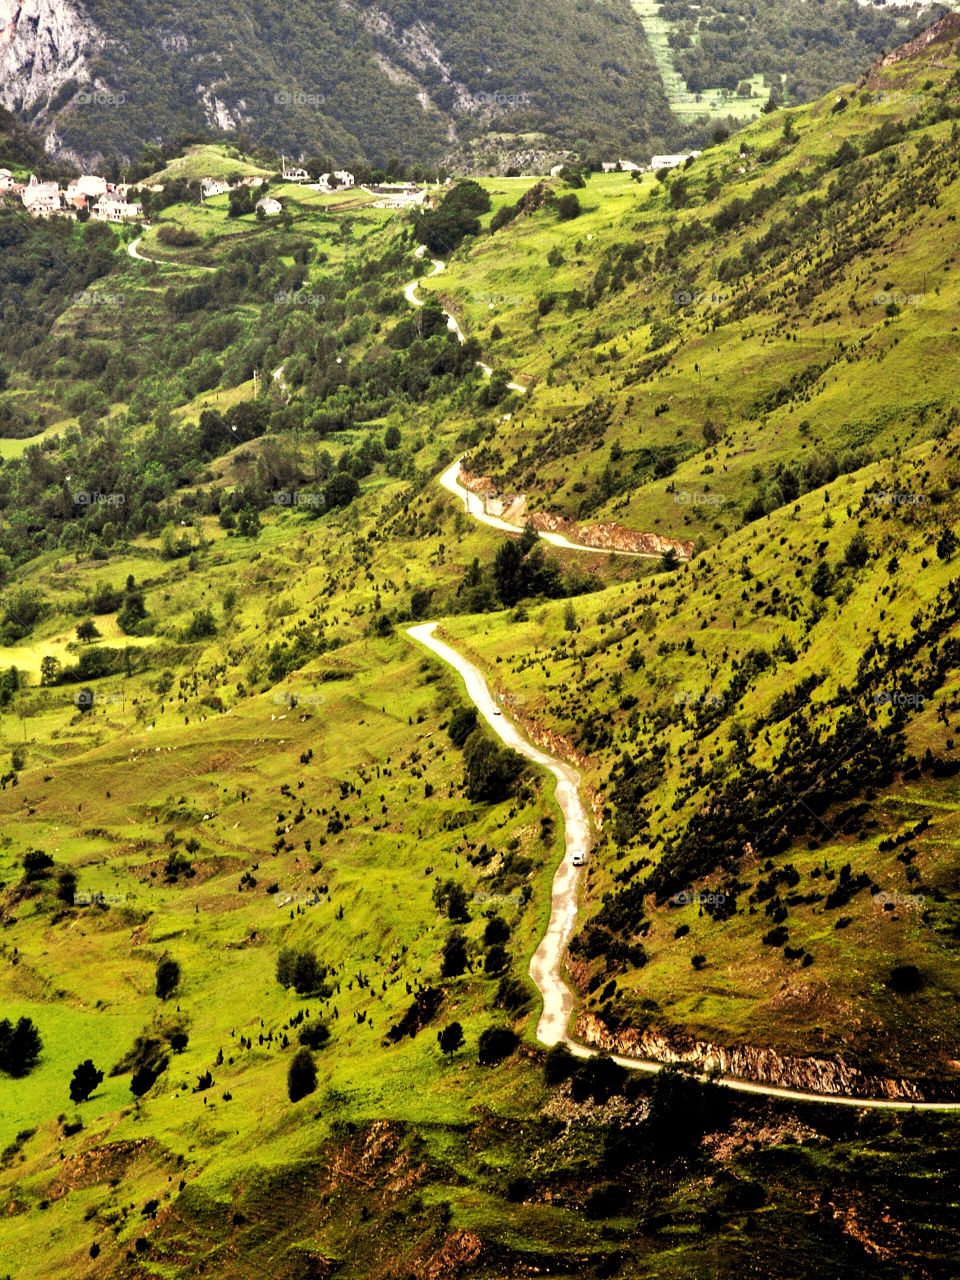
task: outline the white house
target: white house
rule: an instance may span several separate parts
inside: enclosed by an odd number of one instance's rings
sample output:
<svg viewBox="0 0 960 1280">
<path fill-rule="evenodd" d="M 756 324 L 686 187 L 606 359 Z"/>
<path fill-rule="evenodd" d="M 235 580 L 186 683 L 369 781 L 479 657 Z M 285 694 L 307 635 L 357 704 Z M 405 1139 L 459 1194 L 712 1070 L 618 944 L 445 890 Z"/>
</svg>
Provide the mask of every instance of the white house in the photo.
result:
<svg viewBox="0 0 960 1280">
<path fill-rule="evenodd" d="M 72 194 L 71 189 L 75 189 L 75 192 L 86 196 L 90 199 L 98 199 L 107 194 L 108 186 L 106 179 L 96 175 L 82 175 L 68 185 L 68 197 Z"/>
<path fill-rule="evenodd" d="M 139 218 L 142 213 L 141 205 L 115 199 L 101 198 L 97 204 L 92 210 L 92 216 L 95 220 L 119 223 Z"/>
<path fill-rule="evenodd" d="M 262 210 L 265 216 L 274 216 L 282 213 L 282 206 L 281 202 L 271 197 L 267 196 L 258 201 L 256 205 L 256 210 Z"/>
<path fill-rule="evenodd" d="M 287 182 L 298 183 L 305 183 L 310 181 L 308 172 L 301 167 L 290 168 L 284 167 L 282 173 L 283 180 Z"/>
<path fill-rule="evenodd" d="M 614 162 L 602 162 L 602 172 L 609 173 L 618 171 L 625 172 L 639 172 L 640 166 L 631 161 L 621 159 Z"/>
<path fill-rule="evenodd" d="M 201 194 L 202 198 L 209 198 L 225 194 L 231 190 L 231 186 L 227 181 L 210 178 L 205 178 L 201 180 Z"/>
<path fill-rule="evenodd" d="M 62 196 L 57 182 L 40 183 L 33 173 L 22 195 L 22 203 L 30 212 L 38 216 L 58 212 L 62 206 Z"/>
<path fill-rule="evenodd" d="M 651 160 L 650 169 L 654 171 L 662 169 L 671 169 L 679 166 L 691 158 L 695 158 L 701 155 L 701 151 L 693 151 L 689 153 L 654 155 Z"/>
<path fill-rule="evenodd" d="M 337 184 L 343 188 L 352 188 L 355 184 L 355 178 L 353 174 L 348 171 L 341 171 L 335 171 L 333 176 L 337 180 Z"/>
<path fill-rule="evenodd" d="M 422 205 L 425 201 L 428 190 L 424 187 L 420 187 L 413 183 L 390 183 L 375 185 L 366 185 L 363 189 L 370 194 L 378 197 L 374 207 L 381 208 L 407 208 Z"/>
<path fill-rule="evenodd" d="M 0 168 L 0 190 L 10 190 L 14 185 L 14 179 L 10 170 L 4 168 Z"/>
</svg>

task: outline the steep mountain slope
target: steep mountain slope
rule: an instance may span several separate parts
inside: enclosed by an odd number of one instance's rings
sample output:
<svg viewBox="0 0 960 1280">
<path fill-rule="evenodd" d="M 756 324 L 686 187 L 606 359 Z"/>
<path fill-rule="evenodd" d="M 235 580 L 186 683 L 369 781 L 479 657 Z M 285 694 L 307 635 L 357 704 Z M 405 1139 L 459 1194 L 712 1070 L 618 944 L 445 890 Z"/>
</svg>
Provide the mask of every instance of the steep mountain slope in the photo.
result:
<svg viewBox="0 0 960 1280">
<path fill-rule="evenodd" d="M 732 1098 L 679 1072 L 648 1077 L 542 1052 L 527 963 L 544 931 L 564 840 L 546 777 L 496 752 L 454 678 L 404 634 L 425 619 L 487 671 L 507 716 L 580 767 L 597 825 L 569 967 L 581 1040 L 830 1092 L 956 1095 L 960 1057 L 958 929 L 960 428 L 955 407 L 960 23 L 951 22 L 811 107 L 772 114 L 665 180 L 596 174 L 581 186 L 508 177 L 455 186 L 415 219 L 357 192 L 326 195 L 276 183 L 284 214 L 264 220 L 182 186 L 161 193 L 147 229 L 32 221 L 13 205 L 0 210 L 0 826 L 0 1257 L 16 1279 L 152 1275 L 423 1280 L 536 1274 L 695 1278 L 734 1275 L 940 1280 L 956 1257 L 956 1119 Z M 480 524 L 437 481 L 462 454 L 515 511 L 621 525 L 694 545 L 683 564 L 562 550 Z M 185 155 L 178 168 L 246 165 L 226 148 Z M 443 272 L 419 247 L 443 245 Z"/>
<path fill-rule="evenodd" d="M 183 132 L 210 129 L 245 135 L 296 155 L 331 155 L 342 163 L 435 162 L 444 155 L 464 157 L 480 139 L 474 160 L 487 168 L 533 159 L 540 165 L 565 147 L 604 159 L 626 150 L 641 157 L 705 136 L 703 123 L 685 113 L 686 125 L 673 116 L 643 23 L 629 0 L 515 0 L 451 6 L 426 0 L 344 0 L 320 6 L 303 0 L 230 0 L 212 10 L 190 3 L 113 5 L 109 0 L 3 0 L 0 4 L 0 102 L 41 126 L 49 149 L 78 157 L 136 156 L 145 143 L 167 141 Z M 801 22 L 809 60 L 821 66 L 821 78 L 790 79 L 790 92 L 816 92 L 894 42 L 921 29 L 928 16 L 911 9 L 883 13 L 842 0 L 826 0 L 813 23 Z M 711 85 L 735 87 L 743 76 L 756 78 L 755 113 L 798 59 L 790 21 L 771 24 L 752 60 L 742 36 L 745 14 L 704 15 L 685 56 L 700 58 L 696 72 L 686 69 L 693 93 Z M 847 34 L 838 44 L 830 34 L 839 25 Z M 821 45 L 830 50 L 830 60 L 816 54 Z M 684 28 L 685 13 L 673 17 Z"/>
<path fill-rule="evenodd" d="M 343 163 L 365 158 L 380 164 L 395 156 L 414 163 L 434 160 L 477 132 L 502 131 L 526 148 L 542 130 L 547 148 L 569 144 L 650 147 L 653 136 L 667 141 L 674 133 L 664 94 L 641 29 L 626 2 L 580 5 L 567 0 L 517 1 L 507 10 L 488 2 L 454 10 L 444 5 L 358 2 L 324 5 L 235 0 L 212 11 L 192 5 L 114 4 L 85 0 L 52 10 L 12 5 L 0 54 L 4 102 L 45 125 L 51 146 L 80 154 L 136 153 L 144 142 L 168 139 L 181 130 L 207 128 L 244 132 L 295 154 L 330 153 Z"/>
</svg>

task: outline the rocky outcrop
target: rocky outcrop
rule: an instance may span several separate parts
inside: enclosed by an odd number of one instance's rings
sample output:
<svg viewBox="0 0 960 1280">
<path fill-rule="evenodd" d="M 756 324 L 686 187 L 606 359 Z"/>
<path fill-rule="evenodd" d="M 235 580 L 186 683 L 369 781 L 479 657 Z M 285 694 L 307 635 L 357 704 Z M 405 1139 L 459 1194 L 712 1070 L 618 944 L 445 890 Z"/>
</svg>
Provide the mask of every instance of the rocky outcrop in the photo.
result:
<svg viewBox="0 0 960 1280">
<path fill-rule="evenodd" d="M 417 1269 L 416 1274 L 419 1280 L 457 1280 L 464 1275 L 466 1270 L 477 1265 L 483 1252 L 483 1242 L 477 1234 L 468 1230 L 458 1230 L 448 1237 L 440 1249 L 422 1266 Z"/>
<path fill-rule="evenodd" d="M 521 529 L 528 523 L 541 532 L 555 533 L 580 546 L 609 551 L 618 551 L 655 557 L 662 556 L 672 550 L 679 559 L 690 559 L 695 545 L 692 541 L 672 538 L 653 533 L 636 531 L 612 522 L 599 522 L 581 525 L 570 519 L 555 513 L 539 511 L 528 512 L 526 494 L 499 495 L 490 477 L 474 475 L 461 468 L 459 482 L 482 499 L 486 513 L 497 517 Z"/>
<path fill-rule="evenodd" d="M 911 1081 L 866 1075 L 842 1060 L 781 1055 L 770 1049 L 740 1045 L 727 1048 L 696 1039 L 678 1030 L 623 1028 L 613 1034 L 596 1015 L 584 1011 L 577 1019 L 575 1036 L 583 1042 L 624 1056 L 664 1063 L 688 1063 L 705 1072 L 718 1071 L 722 1074 L 771 1085 L 828 1095 L 856 1097 L 885 1097 L 895 1100 L 924 1101 L 924 1096 L 917 1084 Z"/>
<path fill-rule="evenodd" d="M 925 31 L 907 43 L 879 59 L 857 83 L 858 88 L 876 89 L 890 86 L 887 79 L 881 75 L 883 70 L 927 52 L 934 45 L 953 45 L 953 48 L 945 48 L 941 51 L 946 54 L 956 53 L 957 43 L 960 39 L 960 14 L 949 13 Z"/>
<path fill-rule="evenodd" d="M 680 540 L 651 533 L 631 530 L 612 522 L 599 522 L 580 526 L 573 521 L 558 515 L 546 512 L 534 512 L 530 517 L 531 522 L 539 531 L 557 532 L 571 541 L 590 547 L 636 553 L 653 556 L 661 556 L 672 550 L 679 559 L 689 559 L 693 552 L 694 542 L 687 540 Z"/>
<path fill-rule="evenodd" d="M 103 46 L 103 38 L 79 5 L 69 0 L 0 0 L 0 102 L 8 109 L 33 118 L 40 116 L 64 85 L 70 82 L 86 83 L 90 80 L 89 59 L 92 52 Z"/>
</svg>

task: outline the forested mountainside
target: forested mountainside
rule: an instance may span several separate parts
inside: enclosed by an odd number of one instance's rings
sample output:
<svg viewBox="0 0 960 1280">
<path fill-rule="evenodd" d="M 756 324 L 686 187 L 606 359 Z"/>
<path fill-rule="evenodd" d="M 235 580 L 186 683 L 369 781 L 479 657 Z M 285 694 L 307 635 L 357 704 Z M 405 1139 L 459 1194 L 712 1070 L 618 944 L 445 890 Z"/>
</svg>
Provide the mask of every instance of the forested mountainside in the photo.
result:
<svg viewBox="0 0 960 1280">
<path fill-rule="evenodd" d="M 474 162 L 493 170 L 570 150 L 607 160 L 631 152 L 638 160 L 708 136 L 709 121 L 758 112 L 769 99 L 813 97 L 926 25 L 940 9 L 880 8 L 839 0 L 813 5 L 794 0 L 771 11 L 726 3 L 697 10 L 678 4 L 644 6 L 624 0 L 487 0 L 455 6 L 424 0 L 357 0 L 318 5 L 302 0 L 233 0 L 213 8 L 182 3 L 117 5 L 106 0 L 5 0 L 0 6 L 0 101 L 42 129 L 49 150 L 87 161 L 121 155 L 134 161 L 146 143 L 162 143 L 201 129 L 225 132 L 305 158 L 330 157 L 342 164 Z M 690 101 L 674 113 L 677 74 Z M 651 40 L 664 46 L 655 58 Z"/>
<path fill-rule="evenodd" d="M 187 174 L 264 171 L 236 150 L 196 146 L 168 162 L 140 227 L 31 218 L 10 198 L 0 208 L 0 1251 L 12 1276 L 430 1277 L 552 1275 L 719 1276 L 942 1277 L 959 1251 L 951 1182 L 957 1115 L 882 1107 L 959 1098 L 960 885 L 957 316 L 960 311 L 960 20 L 951 17 L 814 103 L 769 113 L 671 172 L 456 180 L 407 213 L 362 190 L 325 193 L 269 180 L 283 212 L 259 217 L 236 190 L 199 202 Z M 567 964 L 576 1043 L 659 1062 L 677 1059 L 822 1100 L 739 1093 L 681 1070 L 647 1073 L 541 1044 L 530 959 L 545 933 L 566 831 L 548 774 L 502 746 L 461 681 L 408 632 L 423 621 L 482 670 L 506 719 L 578 770 L 593 825 Z"/>
</svg>

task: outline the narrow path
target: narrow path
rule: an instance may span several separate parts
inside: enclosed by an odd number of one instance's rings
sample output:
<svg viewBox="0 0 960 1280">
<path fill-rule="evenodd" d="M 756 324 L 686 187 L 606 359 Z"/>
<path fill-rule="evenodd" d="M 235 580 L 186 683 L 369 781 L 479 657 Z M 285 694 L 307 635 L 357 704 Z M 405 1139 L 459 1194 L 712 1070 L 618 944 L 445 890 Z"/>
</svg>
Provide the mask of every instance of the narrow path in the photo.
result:
<svg viewBox="0 0 960 1280">
<path fill-rule="evenodd" d="M 404 297 L 409 304 L 415 307 L 422 308 L 425 304 L 425 300 L 419 296 L 419 285 L 423 279 L 428 279 L 441 273 L 446 270 L 446 264 L 440 260 L 432 259 L 433 270 L 427 275 L 411 282 L 404 288 Z M 466 344 L 466 338 L 461 327 L 455 317 L 449 312 L 444 309 L 444 314 L 447 318 L 447 326 L 450 332 L 454 334 L 461 346 Z M 519 394 L 527 394 L 527 388 L 513 380 L 507 383 L 508 389 Z M 477 365 L 488 379 L 493 376 L 493 368 L 479 359 Z"/>
<path fill-rule="evenodd" d="M 518 526 L 486 512 L 482 499 L 459 482 L 462 458 L 458 458 L 439 476 L 439 483 L 449 492 L 463 501 L 467 513 L 479 522 L 503 532 L 518 534 L 523 532 Z M 653 553 L 646 553 L 607 548 L 592 547 L 574 542 L 559 533 L 542 530 L 538 532 L 541 539 L 559 548 L 603 555 L 613 555 L 660 560 L 660 556 Z"/>
<path fill-rule="evenodd" d="M 565 953 L 576 923 L 580 870 L 573 865 L 574 853 L 588 855 L 592 844 L 590 822 L 580 794 L 580 776 L 577 770 L 534 746 L 514 723 L 504 716 L 481 671 L 450 645 L 435 637 L 436 621 L 409 628 L 407 634 L 461 674 L 468 695 L 485 721 L 500 739 L 535 764 L 548 770 L 557 781 L 556 796 L 565 822 L 565 853 L 553 881 L 551 914 L 547 929 L 531 960 L 530 973 L 543 998 L 543 1008 L 537 1027 L 537 1039 L 546 1046 L 565 1043 L 572 1053 L 581 1058 L 597 1056 L 598 1050 L 571 1039 L 568 1026 L 576 1002 L 562 975 Z M 714 1082 L 732 1090 L 768 1097 L 877 1110 L 960 1111 L 960 1102 L 915 1102 L 876 1098 L 861 1098 L 817 1093 L 770 1085 L 731 1076 L 721 1076 Z M 612 1054 L 614 1061 L 628 1069 L 655 1073 L 670 1064 Z"/>
<path fill-rule="evenodd" d="M 146 262 L 150 262 L 154 261 L 139 252 L 139 246 L 143 238 L 141 235 L 127 245 L 127 252 L 130 257 L 136 260 Z"/>
</svg>

